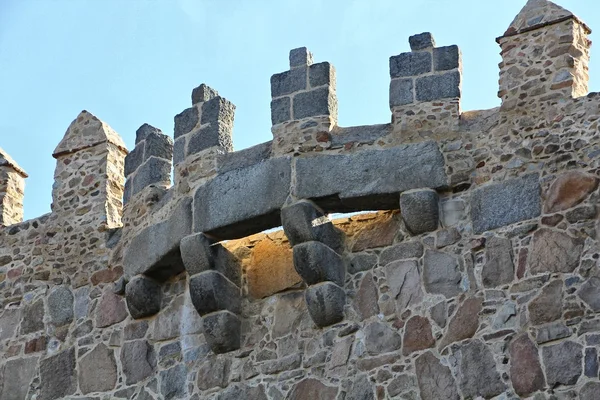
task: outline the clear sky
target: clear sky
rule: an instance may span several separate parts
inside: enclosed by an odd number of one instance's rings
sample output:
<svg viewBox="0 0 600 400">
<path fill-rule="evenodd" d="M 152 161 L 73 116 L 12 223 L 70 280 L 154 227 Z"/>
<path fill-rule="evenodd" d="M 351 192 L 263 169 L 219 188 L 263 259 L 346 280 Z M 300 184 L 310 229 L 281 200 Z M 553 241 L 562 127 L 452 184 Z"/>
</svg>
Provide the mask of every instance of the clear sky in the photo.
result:
<svg viewBox="0 0 600 400">
<path fill-rule="evenodd" d="M 0 0 L 0 144 L 30 175 L 26 182 L 25 218 L 33 218 L 49 211 L 55 160 L 50 156 L 71 122 L 84 108 L 113 127 L 123 138 L 129 149 L 133 148 L 136 129 L 146 121 L 172 136 L 174 115 L 189 107 L 191 90 L 201 83 L 206 83 L 237 106 L 233 145 L 238 150 L 270 139 L 270 76 L 288 69 L 288 53 L 291 48 L 306 46 L 312 51 L 316 62 L 329 61 L 336 67 L 340 126 L 348 126 L 390 122 L 388 101 L 389 57 L 409 50 L 408 36 L 425 31 L 432 32 L 438 45 L 459 44 L 463 54 L 463 111 L 497 107 L 499 48 L 494 39 L 502 34 L 526 0 L 110 0 Z M 600 29 L 600 0 L 557 0 L 559 4 L 577 14 L 592 28 Z M 600 64 L 592 50 L 590 91 L 600 91 Z"/>
</svg>

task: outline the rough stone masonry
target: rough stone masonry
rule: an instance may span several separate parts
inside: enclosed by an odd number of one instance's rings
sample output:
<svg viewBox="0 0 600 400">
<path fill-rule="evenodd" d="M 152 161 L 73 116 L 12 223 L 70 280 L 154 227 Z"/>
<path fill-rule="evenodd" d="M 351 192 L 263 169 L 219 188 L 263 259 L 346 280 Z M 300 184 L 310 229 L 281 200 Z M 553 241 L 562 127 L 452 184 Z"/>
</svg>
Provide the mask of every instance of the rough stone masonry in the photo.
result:
<svg viewBox="0 0 600 400">
<path fill-rule="evenodd" d="M 271 76 L 272 141 L 233 152 L 232 131 L 236 107 L 205 84 L 193 89 L 190 107 L 174 117 L 173 136 L 144 123 L 136 133 L 135 148 L 129 153 L 117 133 L 86 110 L 76 117 L 53 154 L 57 161 L 51 213 L 23 222 L 24 169 L 0 149 L 0 400 L 107 399 L 314 400 L 447 399 L 600 399 L 600 223 L 598 217 L 600 161 L 600 94 L 588 93 L 589 27 L 570 12 L 546 0 L 530 0 L 498 40 L 501 50 L 498 109 L 461 111 L 461 52 L 457 46 L 438 46 L 429 32 L 409 37 L 410 51 L 390 57 L 390 122 L 372 126 L 338 127 L 335 69 L 329 62 L 316 63 L 306 47 L 290 51 L 290 69 Z M 363 212 L 332 220 L 330 213 Z"/>
</svg>

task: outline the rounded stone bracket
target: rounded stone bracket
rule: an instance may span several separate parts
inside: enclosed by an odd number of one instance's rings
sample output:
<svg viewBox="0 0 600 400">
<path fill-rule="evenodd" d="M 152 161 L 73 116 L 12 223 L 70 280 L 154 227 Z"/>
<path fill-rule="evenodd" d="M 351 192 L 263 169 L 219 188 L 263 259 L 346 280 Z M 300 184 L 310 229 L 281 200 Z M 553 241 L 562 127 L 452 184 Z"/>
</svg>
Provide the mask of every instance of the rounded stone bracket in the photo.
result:
<svg viewBox="0 0 600 400">
<path fill-rule="evenodd" d="M 346 295 L 344 289 L 332 282 L 327 281 L 308 287 L 305 292 L 305 298 L 310 315 L 314 322 L 320 327 L 326 327 L 342 321 L 344 318 L 344 308 L 346 299 Z"/>
<path fill-rule="evenodd" d="M 125 296 L 127 305 L 129 312 L 134 319 L 138 319 L 148 317 L 158 313 L 160 309 L 162 298 L 162 289 L 160 284 L 156 281 L 143 275 L 137 275 L 128 282 L 125 288 Z"/>
</svg>

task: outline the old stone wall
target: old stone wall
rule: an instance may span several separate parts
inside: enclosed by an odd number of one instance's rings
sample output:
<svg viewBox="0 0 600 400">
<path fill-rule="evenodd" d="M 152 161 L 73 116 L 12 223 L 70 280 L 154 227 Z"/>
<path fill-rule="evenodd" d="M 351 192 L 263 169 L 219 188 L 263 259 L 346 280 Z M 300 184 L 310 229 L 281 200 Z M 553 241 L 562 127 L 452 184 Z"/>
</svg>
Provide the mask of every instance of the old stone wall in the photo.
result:
<svg viewBox="0 0 600 400">
<path fill-rule="evenodd" d="M 173 138 L 146 124 L 136 132 L 136 147 L 128 153 L 120 138 L 109 126 L 86 111 L 77 116 L 54 153 L 57 162 L 51 214 L 22 222 L 24 171 L 3 151 L 0 159 L 0 400 L 15 399 L 362 399 L 600 399 L 600 252 L 598 212 L 600 168 L 600 94 L 587 92 L 590 29 L 570 12 L 546 0 L 530 0 L 498 41 L 501 49 L 499 108 L 480 111 L 460 111 L 461 53 L 457 46 L 437 47 L 429 32 L 410 37 L 411 52 L 390 57 L 390 123 L 353 127 L 338 127 L 334 66 L 316 62 L 306 48 L 290 51 L 290 70 L 271 77 L 273 140 L 234 153 L 231 137 L 235 106 L 204 84 L 192 91 L 192 107 L 175 116 Z M 337 218 L 330 213 L 361 212 Z"/>
</svg>

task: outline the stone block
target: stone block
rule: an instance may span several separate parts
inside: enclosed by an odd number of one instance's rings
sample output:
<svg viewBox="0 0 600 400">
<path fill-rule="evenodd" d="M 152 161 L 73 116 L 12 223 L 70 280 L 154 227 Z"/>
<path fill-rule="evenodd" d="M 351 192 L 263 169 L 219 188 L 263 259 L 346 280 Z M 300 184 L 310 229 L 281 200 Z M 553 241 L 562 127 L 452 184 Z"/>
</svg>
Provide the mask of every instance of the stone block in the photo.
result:
<svg viewBox="0 0 600 400">
<path fill-rule="evenodd" d="M 142 275 L 138 275 L 130 280 L 126 286 L 125 296 L 128 309 L 131 316 L 135 319 L 144 318 L 159 313 L 162 299 L 162 289 L 159 283 L 152 279 Z"/>
<path fill-rule="evenodd" d="M 224 310 L 228 310 L 236 314 L 241 313 L 241 295 L 240 288 L 220 273 L 215 271 L 206 271 L 192 276 L 189 281 L 189 290 L 193 305 L 201 316 L 217 311 Z"/>
<path fill-rule="evenodd" d="M 465 342 L 452 354 L 459 360 L 460 370 L 458 375 L 460 388 L 465 398 L 482 398 L 489 399 L 499 395 L 504 392 L 507 388 L 500 375 L 497 369 L 494 355 L 489 347 L 485 343 L 480 340 L 472 340 L 474 341 Z"/>
<path fill-rule="evenodd" d="M 545 378 L 540 363 L 538 353 L 538 349 L 526 333 L 522 333 L 511 341 L 509 349 L 510 359 L 510 375 L 513 387 L 519 396 L 526 397 L 535 392 L 544 388 L 545 384 Z"/>
<path fill-rule="evenodd" d="M 47 304 L 49 313 L 53 323 L 57 326 L 61 326 L 72 322 L 74 314 L 73 309 L 74 297 L 72 292 L 66 286 L 60 286 L 53 290 L 48 297 Z"/>
<path fill-rule="evenodd" d="M 40 383 L 39 400 L 53 400 L 67 397 L 75 393 L 77 389 L 77 380 L 75 368 L 76 364 L 75 347 L 70 348 L 40 361 Z"/>
<path fill-rule="evenodd" d="M 153 184 L 157 184 L 162 183 L 166 185 L 170 184 L 171 168 L 171 161 L 155 157 L 151 157 L 139 167 L 133 179 L 132 195 L 136 194 L 143 190 L 144 188 Z"/>
<path fill-rule="evenodd" d="M 189 136 L 186 153 L 186 157 L 195 154 L 212 147 L 218 146 L 222 148 L 227 152 L 233 151 L 233 143 L 231 135 L 231 130 L 221 122 L 215 122 L 208 125 L 206 125 L 197 130 L 192 132 Z"/>
<path fill-rule="evenodd" d="M 146 274 L 161 280 L 182 272 L 184 268 L 181 259 L 179 245 L 182 238 L 190 234 L 192 224 L 191 199 L 185 199 L 180 202 L 168 218 L 154 225 L 147 227 L 131 240 L 130 244 L 124 251 L 124 259 L 123 263 L 126 276 L 134 276 L 140 274 Z"/>
<path fill-rule="evenodd" d="M 411 189 L 427 187 L 435 189 L 445 187 L 447 183 L 443 157 L 436 143 L 429 141 L 383 150 L 366 150 L 352 154 L 326 155 L 315 155 L 296 159 L 296 176 L 295 195 L 299 198 L 312 199 L 327 212 L 341 212 L 348 211 L 398 209 L 399 193 Z"/>
<path fill-rule="evenodd" d="M 599 313 L 600 311 L 600 277 L 594 276 L 586 280 L 577 293 L 578 295 L 594 312 Z"/>
<path fill-rule="evenodd" d="M 133 177 L 129 177 L 131 178 L 126 179 L 124 187 L 123 196 L 123 205 L 127 204 L 129 201 L 132 195 L 133 179 Z"/>
<path fill-rule="evenodd" d="M 220 239 L 231 239 L 238 238 L 280 225 L 280 210 L 289 194 L 291 175 L 290 158 L 276 158 L 246 168 L 231 171 L 221 174 L 197 189 L 194 198 L 194 228 L 196 232 L 204 232 Z"/>
<path fill-rule="evenodd" d="M 597 177 L 589 173 L 578 171 L 571 171 L 560 175 L 556 179 L 550 187 L 545 197 L 545 211 L 551 213 L 561 211 L 572 207 L 580 203 L 592 192 L 597 189 L 599 181 Z"/>
<path fill-rule="evenodd" d="M 296 48 L 291 50 L 289 54 L 289 64 L 291 69 L 298 67 L 309 66 L 313 63 L 313 56 L 311 52 L 305 47 Z"/>
<path fill-rule="evenodd" d="M 208 344 L 213 351 L 218 354 L 233 351 L 239 349 L 241 344 L 241 321 L 238 316 L 228 311 L 219 311 L 214 313 L 204 316 L 203 321 L 204 335 Z"/>
<path fill-rule="evenodd" d="M 117 367 L 114 355 L 114 350 L 108 348 L 105 344 L 101 343 L 92 350 L 80 358 L 78 365 L 79 386 L 83 394 L 87 394 L 93 392 L 105 392 L 114 389 L 117 382 Z"/>
<path fill-rule="evenodd" d="M 415 368 L 421 400 L 437 400 L 441 399 L 452 400 L 459 400 L 459 396 L 456 382 L 449 367 L 445 366 L 441 362 L 430 350 L 425 353 L 420 355 L 415 362 Z"/>
<path fill-rule="evenodd" d="M 140 142 L 145 140 L 148 135 L 152 133 L 162 133 L 160 129 L 154 127 L 146 123 L 145 123 L 139 127 L 136 132 L 136 136 L 135 145 L 137 146 Z"/>
<path fill-rule="evenodd" d="M 271 80 L 271 97 L 275 98 L 291 94 L 292 93 L 307 89 L 307 75 L 308 67 L 299 67 L 281 73 L 272 75 Z"/>
<path fill-rule="evenodd" d="M 332 282 L 324 282 L 308 287 L 305 292 L 305 298 L 310 316 L 317 326 L 321 327 L 330 326 L 343 320 L 344 316 L 344 308 L 346 299 L 346 295 L 344 289 Z"/>
<path fill-rule="evenodd" d="M 460 284 L 462 280 L 462 276 L 458 260 L 455 256 L 441 252 L 429 250 L 425 252 L 423 272 L 423 281 L 425 289 L 428 293 L 441 294 L 448 298 L 456 296 L 461 293 L 461 288 Z"/>
<path fill-rule="evenodd" d="M 509 239 L 494 236 L 486 241 L 486 262 L 482 269 L 482 282 L 485 288 L 491 288 L 507 284 L 513 281 L 514 277 L 514 265 L 512 257 L 512 245 Z"/>
<path fill-rule="evenodd" d="M 389 102 L 390 108 L 403 105 L 410 104 L 414 102 L 413 86 L 413 79 L 392 79 L 390 83 L 389 98 Z"/>
<path fill-rule="evenodd" d="M 310 117 L 322 116 L 326 116 L 330 115 L 337 116 L 337 99 L 334 92 L 331 87 L 323 87 L 311 91 L 299 93 L 294 96 L 293 105 L 293 119 L 297 120 Z"/>
<path fill-rule="evenodd" d="M 221 174 L 233 170 L 246 168 L 269 159 L 271 155 L 272 141 L 268 141 L 245 149 L 219 155 L 217 169 L 219 174 Z"/>
<path fill-rule="evenodd" d="M 541 203 L 539 177 L 536 173 L 522 177 L 486 186 L 476 189 L 473 193 L 471 199 L 471 218 L 473 222 L 473 230 L 477 234 L 539 216 L 541 212 Z"/>
<path fill-rule="evenodd" d="M 314 89 L 314 88 L 325 85 L 331 86 L 335 86 L 335 69 L 330 63 L 326 62 L 314 64 L 309 67 L 309 81 L 310 87 Z"/>
<path fill-rule="evenodd" d="M 210 87 L 203 83 L 199 86 L 193 89 L 191 96 L 192 105 L 210 100 L 215 97 L 218 96 L 218 92 Z"/>
<path fill-rule="evenodd" d="M 144 144 L 135 147 L 131 152 L 129 152 L 125 158 L 124 165 L 124 173 L 127 178 L 130 175 L 141 165 L 144 160 Z"/>
<path fill-rule="evenodd" d="M 461 74 L 457 71 L 452 71 L 438 75 L 434 75 L 417 78 L 416 83 L 416 99 L 421 102 L 428 101 L 433 101 L 442 99 L 457 98 L 461 98 Z"/>
<path fill-rule="evenodd" d="M 203 103 L 202 108 L 201 124 L 203 125 L 208 123 L 213 124 L 217 122 L 221 122 L 228 126 L 233 125 L 235 110 L 235 105 L 222 97 L 218 96 Z"/>
<path fill-rule="evenodd" d="M 181 257 L 186 270 L 189 276 L 191 276 L 206 271 L 214 269 L 214 259 L 215 253 L 213 248 L 214 240 L 207 237 L 202 233 L 197 233 L 185 237 L 181 239 L 180 246 Z"/>
<path fill-rule="evenodd" d="M 156 356 L 153 347 L 145 340 L 134 340 L 136 341 L 125 342 L 121 349 L 120 358 L 126 384 L 129 385 L 135 384 L 149 377 L 155 372 L 156 366 Z"/>
<path fill-rule="evenodd" d="M 310 241 L 293 246 L 293 257 L 295 269 L 307 284 L 311 285 L 326 281 L 331 281 L 342 287 L 344 286 L 345 276 L 346 272 L 344 262 L 340 256 L 331 248 L 320 242 L 314 241 Z"/>
<path fill-rule="evenodd" d="M 320 208 L 310 201 L 303 200 L 291 205 L 281 208 L 281 221 L 285 233 L 292 246 L 309 241 L 316 241 L 321 242 L 339 253 L 343 252 L 344 237 L 343 233 L 337 229 Z"/>
<path fill-rule="evenodd" d="M 454 69 L 458 69 L 460 66 L 460 51 L 457 45 L 453 45 L 451 46 L 439 47 L 433 49 L 433 63 L 435 71 L 445 71 Z"/>
<path fill-rule="evenodd" d="M 242 273 L 242 268 L 240 260 L 232 253 L 221 244 L 217 244 L 213 246 L 214 250 L 214 267 L 217 272 L 219 272 L 236 285 L 241 287 Z"/>
<path fill-rule="evenodd" d="M 144 147 L 145 148 L 144 155 L 144 159 L 146 160 L 153 156 L 171 161 L 173 157 L 173 140 L 168 136 L 163 134 L 159 131 L 150 133 L 146 137 Z"/>
<path fill-rule="evenodd" d="M 176 165 L 184 161 L 185 157 L 185 147 L 187 138 L 185 136 L 179 138 L 174 142 L 173 153 L 173 165 Z"/>
<path fill-rule="evenodd" d="M 570 341 L 565 341 L 555 345 L 542 347 L 542 356 L 545 368 L 547 383 L 551 388 L 559 384 L 566 385 L 572 385 L 577 382 L 582 373 L 582 361 L 583 357 L 582 353 L 583 347 L 581 344 Z"/>
<path fill-rule="evenodd" d="M 274 125 L 285 122 L 291 120 L 291 102 L 290 97 L 280 97 L 282 98 L 273 99 L 271 102 L 271 117 L 272 125 Z"/>
<path fill-rule="evenodd" d="M 417 235 L 428 232 L 434 231 L 438 228 L 439 218 L 439 199 L 436 191 L 429 189 L 416 189 L 404 192 L 400 196 L 400 206 L 402 218 L 407 228 L 412 234 Z"/>
<path fill-rule="evenodd" d="M 409 37 L 409 44 L 412 51 L 422 50 L 435 47 L 435 41 L 432 34 L 429 32 L 426 32 L 414 35 Z"/>
<path fill-rule="evenodd" d="M 529 269 L 531 273 L 535 274 L 547 272 L 556 272 L 571 273 L 579 266 L 584 244 L 583 238 L 574 238 L 563 232 L 553 230 L 546 228 L 542 228 L 534 233 L 532 251 L 529 261 Z"/>
<path fill-rule="evenodd" d="M 174 117 L 174 138 L 175 140 L 181 136 L 186 134 L 191 131 L 196 127 L 199 122 L 199 118 L 200 118 L 198 110 L 195 106 L 190 108 L 186 109 L 179 114 Z"/>
<path fill-rule="evenodd" d="M 27 358 L 19 358 L 6 361 L 0 369 L 0 400 L 15 400 L 26 399 L 32 379 L 35 377 L 39 358 L 37 357 L 29 357 Z"/>
<path fill-rule="evenodd" d="M 430 52 L 407 52 L 399 55 L 390 57 L 389 61 L 390 65 L 390 78 L 408 77 L 420 75 L 431 72 L 432 68 L 432 57 Z"/>
<path fill-rule="evenodd" d="M 168 400 L 186 398 L 187 390 L 186 391 L 187 370 L 185 364 L 179 364 L 171 368 L 160 372 L 160 387 L 161 399 Z"/>
</svg>

